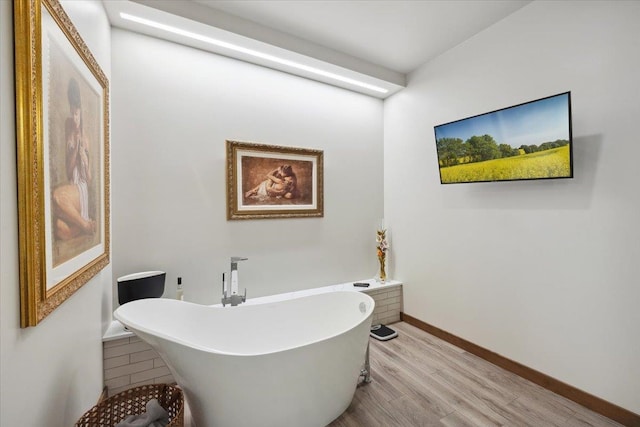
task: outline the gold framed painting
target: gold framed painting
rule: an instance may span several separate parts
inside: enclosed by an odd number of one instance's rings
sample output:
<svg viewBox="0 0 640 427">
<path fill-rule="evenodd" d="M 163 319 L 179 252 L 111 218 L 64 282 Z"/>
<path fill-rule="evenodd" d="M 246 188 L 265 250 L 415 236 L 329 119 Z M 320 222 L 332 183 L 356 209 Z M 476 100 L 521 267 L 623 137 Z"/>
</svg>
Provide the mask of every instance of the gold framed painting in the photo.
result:
<svg viewBox="0 0 640 427">
<path fill-rule="evenodd" d="M 323 151 L 310 149 L 260 144 L 256 143 L 227 140 L 227 220 L 308 217 L 323 217 Z"/>
<path fill-rule="evenodd" d="M 17 157 L 21 317 L 21 327 L 35 326 L 109 263 L 110 246 L 109 141 L 109 91 L 108 80 L 66 13 L 57 0 L 15 0 L 14 5 Z"/>
</svg>

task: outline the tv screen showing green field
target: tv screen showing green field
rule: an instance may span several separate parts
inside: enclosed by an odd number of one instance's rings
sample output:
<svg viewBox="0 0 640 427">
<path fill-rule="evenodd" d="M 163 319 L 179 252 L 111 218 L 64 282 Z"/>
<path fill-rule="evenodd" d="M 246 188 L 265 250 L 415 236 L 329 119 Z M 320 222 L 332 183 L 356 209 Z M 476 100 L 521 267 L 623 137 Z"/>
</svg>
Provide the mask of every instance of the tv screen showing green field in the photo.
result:
<svg viewBox="0 0 640 427">
<path fill-rule="evenodd" d="M 461 183 L 567 178 L 573 178 L 571 115 L 570 91 L 560 94 L 440 125 L 434 127 L 441 183 Z"/>
</svg>

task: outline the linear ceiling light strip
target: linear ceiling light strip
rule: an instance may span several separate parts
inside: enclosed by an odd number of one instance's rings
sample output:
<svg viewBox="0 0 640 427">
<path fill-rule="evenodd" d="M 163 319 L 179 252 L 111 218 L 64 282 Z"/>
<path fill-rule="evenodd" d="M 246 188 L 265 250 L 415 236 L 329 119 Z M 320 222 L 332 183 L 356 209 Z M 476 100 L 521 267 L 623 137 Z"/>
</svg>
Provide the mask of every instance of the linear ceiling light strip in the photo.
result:
<svg viewBox="0 0 640 427">
<path fill-rule="evenodd" d="M 151 27 L 200 41 L 220 47 L 238 52 L 286 66 L 305 71 L 318 75 L 381 93 L 387 93 L 389 90 L 373 85 L 369 84 L 333 73 L 309 66 L 250 49 L 185 30 L 150 20 L 125 13 L 120 13 L 120 17 L 127 20 Z"/>
</svg>

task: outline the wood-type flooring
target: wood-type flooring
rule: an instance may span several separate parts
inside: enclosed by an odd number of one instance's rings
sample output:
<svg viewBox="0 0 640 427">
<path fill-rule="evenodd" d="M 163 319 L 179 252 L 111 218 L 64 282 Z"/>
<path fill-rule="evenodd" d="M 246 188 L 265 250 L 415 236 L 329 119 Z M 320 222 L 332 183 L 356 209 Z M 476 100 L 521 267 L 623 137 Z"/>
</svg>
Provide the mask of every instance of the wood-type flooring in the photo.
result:
<svg viewBox="0 0 640 427">
<path fill-rule="evenodd" d="M 413 427 L 432 426 L 465 427 L 505 426 L 608 427 L 621 425 L 563 397 L 558 395 L 406 323 L 401 322 L 389 325 L 399 333 L 398 337 L 384 342 L 370 339 L 370 357 L 372 382 L 358 387 L 351 405 L 330 427 Z"/>
</svg>

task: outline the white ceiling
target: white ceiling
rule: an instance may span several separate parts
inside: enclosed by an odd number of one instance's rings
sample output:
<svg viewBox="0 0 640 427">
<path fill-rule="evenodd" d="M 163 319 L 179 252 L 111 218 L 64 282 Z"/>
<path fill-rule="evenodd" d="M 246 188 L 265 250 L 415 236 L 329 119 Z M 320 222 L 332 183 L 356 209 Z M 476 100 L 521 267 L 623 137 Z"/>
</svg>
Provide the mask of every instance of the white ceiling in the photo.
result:
<svg viewBox="0 0 640 427">
<path fill-rule="evenodd" d="M 319 0 L 102 0 L 112 25 L 198 48 L 353 90 L 384 99 L 406 86 L 406 74 L 492 25 L 531 2 L 532 0 Z M 322 75 L 242 54 L 169 31 L 123 19 L 122 13 L 153 21 L 212 39 L 220 40 L 252 50 L 300 64 L 304 67 L 322 70 Z M 340 80 L 345 79 L 381 88 L 382 92 L 365 88 Z M 326 77 L 326 73 L 342 76 L 337 80 L 333 77 Z"/>
<path fill-rule="evenodd" d="M 195 0 L 196 2 L 217 10 L 251 21 L 255 24 L 279 31 L 310 42 L 401 73 L 409 73 L 431 59 L 462 42 L 528 4 L 532 0 L 471 0 L 375 1 L 265 0 L 224 1 L 216 0 Z"/>
</svg>

